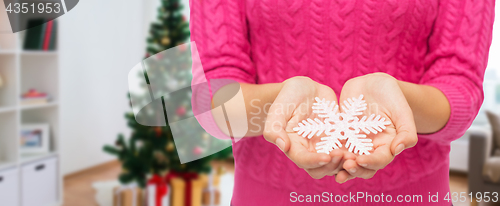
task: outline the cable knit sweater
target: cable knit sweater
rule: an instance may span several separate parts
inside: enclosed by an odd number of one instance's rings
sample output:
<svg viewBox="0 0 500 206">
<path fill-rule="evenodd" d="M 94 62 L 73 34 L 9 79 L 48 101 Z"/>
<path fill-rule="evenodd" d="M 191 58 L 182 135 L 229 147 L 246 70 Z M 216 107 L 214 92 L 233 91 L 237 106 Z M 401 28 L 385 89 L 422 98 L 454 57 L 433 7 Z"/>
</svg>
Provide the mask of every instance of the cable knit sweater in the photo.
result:
<svg viewBox="0 0 500 206">
<path fill-rule="evenodd" d="M 254 205 L 286 205 L 302 201 L 307 204 L 307 196 L 299 199 L 299 195 L 321 195 L 309 199 L 317 205 L 319 201 L 339 201 L 339 195 L 355 195 L 359 192 L 369 195 L 383 195 L 385 202 L 390 194 L 392 201 L 404 200 L 405 195 L 422 195 L 421 202 L 429 202 L 429 196 L 438 193 L 439 203 L 423 205 L 452 205 L 443 199 L 449 191 L 449 177 L 448 173 L 450 142 L 462 136 L 475 117 L 483 100 L 482 83 L 492 36 L 492 27 L 494 16 L 494 0 L 472 1 L 444 0 L 214 0 L 191 0 L 191 39 L 196 43 L 207 79 L 231 79 L 240 82 L 259 84 L 281 82 L 293 76 L 307 76 L 318 82 L 329 86 L 339 95 L 343 84 L 351 78 L 375 72 L 385 72 L 403 81 L 434 86 L 443 92 L 450 102 L 451 116 L 446 126 L 434 134 L 420 135 L 416 146 L 401 153 L 385 168 L 378 171 L 372 179 L 355 179 L 343 184 L 336 183 L 333 177 L 328 176 L 316 181 L 291 161 L 274 145 L 266 141 L 262 136 L 244 139 L 233 145 L 235 161 L 235 183 L 232 201 L 233 206 Z M 370 198 L 353 199 L 349 196 L 345 196 L 338 205 L 372 205 Z M 384 205 L 415 205 L 411 203 L 382 203 Z"/>
</svg>

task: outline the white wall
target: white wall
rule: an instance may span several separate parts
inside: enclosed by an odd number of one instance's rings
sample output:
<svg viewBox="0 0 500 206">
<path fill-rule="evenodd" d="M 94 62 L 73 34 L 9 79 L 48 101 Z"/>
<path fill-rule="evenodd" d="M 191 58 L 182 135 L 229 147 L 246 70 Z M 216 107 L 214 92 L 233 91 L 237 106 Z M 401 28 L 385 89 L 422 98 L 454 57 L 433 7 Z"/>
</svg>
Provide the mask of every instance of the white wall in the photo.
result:
<svg viewBox="0 0 500 206">
<path fill-rule="evenodd" d="M 81 170 L 110 160 L 114 157 L 104 153 L 101 148 L 105 144 L 112 144 L 119 133 L 129 134 L 123 114 L 129 110 L 127 94 L 127 76 L 130 69 L 139 62 L 145 53 L 145 39 L 143 30 L 143 1 L 127 0 L 86 0 L 80 2 L 74 9 L 60 18 L 61 29 L 60 34 L 61 94 L 62 142 L 61 146 L 62 172 L 66 174 Z"/>
<path fill-rule="evenodd" d="M 489 55 L 488 64 L 488 69 L 496 70 L 497 75 L 498 77 L 496 78 L 500 78 L 500 58 L 498 58 L 500 55 L 500 17 L 499 15 L 495 15 L 495 19 L 493 27 L 493 37 Z M 496 13 L 500 13 L 500 4 L 496 2 L 495 9 Z"/>
<path fill-rule="evenodd" d="M 144 0 L 143 11 L 144 11 L 143 20 L 143 26 L 142 28 L 144 36 L 147 37 L 148 35 L 149 29 L 151 22 L 155 21 L 156 20 L 158 7 L 159 7 L 161 3 L 160 0 Z"/>
<path fill-rule="evenodd" d="M 497 88 L 500 83 L 500 59 L 498 58 L 500 55 L 500 16 L 495 14 L 495 19 L 493 27 L 493 36 L 492 43 L 490 49 L 487 68 L 486 73 L 484 79 L 483 87 L 484 93 L 485 98 L 482 106 L 482 110 L 498 111 L 500 105 L 497 99 Z M 476 119 L 476 122 L 484 124 L 488 122 L 485 113 L 480 113 Z M 500 4 L 497 3 L 495 6 L 496 13 L 500 13 Z"/>
</svg>

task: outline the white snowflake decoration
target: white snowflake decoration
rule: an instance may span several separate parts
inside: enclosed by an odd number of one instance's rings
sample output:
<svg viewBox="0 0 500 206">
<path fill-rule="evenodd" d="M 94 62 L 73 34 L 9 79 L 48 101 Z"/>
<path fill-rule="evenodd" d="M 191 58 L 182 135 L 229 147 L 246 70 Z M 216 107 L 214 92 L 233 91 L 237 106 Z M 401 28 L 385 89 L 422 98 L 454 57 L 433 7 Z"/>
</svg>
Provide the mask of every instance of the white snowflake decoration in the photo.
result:
<svg viewBox="0 0 500 206">
<path fill-rule="evenodd" d="M 310 139 L 315 135 L 319 136 L 324 132 L 327 136 L 321 138 L 321 142 L 317 143 L 316 152 L 329 154 L 334 149 L 339 149 L 342 145 L 340 140 L 347 140 L 345 147 L 351 152 L 362 154 L 370 154 L 369 151 L 373 149 L 372 139 L 366 138 L 366 134 L 381 132 L 392 122 L 386 120 L 379 115 L 372 114 L 368 117 L 364 115 L 360 120 L 357 116 L 362 114 L 363 111 L 367 109 L 367 105 L 361 94 L 359 98 L 347 99 L 342 107 L 343 113 L 338 113 L 339 106 L 332 102 L 316 97 L 312 108 L 314 113 L 318 114 L 319 118 L 327 118 L 323 121 L 317 118 L 304 120 L 300 123 L 293 130 L 302 136 Z M 359 134 L 362 130 L 365 134 Z"/>
</svg>

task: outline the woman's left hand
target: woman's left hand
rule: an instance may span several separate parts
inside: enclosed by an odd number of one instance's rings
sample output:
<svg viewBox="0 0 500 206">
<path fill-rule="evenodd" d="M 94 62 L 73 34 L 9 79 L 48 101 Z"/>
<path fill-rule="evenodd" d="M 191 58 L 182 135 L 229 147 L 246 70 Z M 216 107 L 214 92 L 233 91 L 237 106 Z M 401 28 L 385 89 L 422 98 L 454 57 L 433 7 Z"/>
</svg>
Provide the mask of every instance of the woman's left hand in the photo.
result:
<svg viewBox="0 0 500 206">
<path fill-rule="evenodd" d="M 374 73 L 351 79 L 345 83 L 342 90 L 339 104 L 348 98 L 357 97 L 363 94 L 368 106 L 363 115 L 377 114 L 392 122 L 384 131 L 377 134 L 370 134 L 366 137 L 373 139 L 374 151 L 369 155 L 358 155 L 355 160 L 346 160 L 343 165 L 344 170 L 340 171 L 335 178 L 337 182 L 342 183 L 357 177 L 368 179 L 374 176 L 377 171 L 386 167 L 394 158 L 397 155 L 407 148 L 413 147 L 417 142 L 417 132 L 412 111 L 405 97 L 398 84 L 398 80 L 388 74 L 382 73 Z"/>
</svg>

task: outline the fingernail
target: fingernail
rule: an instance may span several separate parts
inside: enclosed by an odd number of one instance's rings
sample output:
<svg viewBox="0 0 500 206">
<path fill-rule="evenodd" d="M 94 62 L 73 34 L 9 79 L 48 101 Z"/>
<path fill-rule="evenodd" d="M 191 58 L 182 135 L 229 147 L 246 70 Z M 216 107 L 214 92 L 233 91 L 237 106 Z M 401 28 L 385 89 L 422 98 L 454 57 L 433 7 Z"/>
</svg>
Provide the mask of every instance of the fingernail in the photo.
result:
<svg viewBox="0 0 500 206">
<path fill-rule="evenodd" d="M 319 162 L 319 165 L 322 166 L 327 164 L 327 162 Z"/>
<path fill-rule="evenodd" d="M 276 141 L 276 145 L 278 146 L 281 151 L 284 151 L 285 143 L 281 138 L 278 138 Z"/>
<path fill-rule="evenodd" d="M 340 184 L 342 184 L 352 179 L 353 178 L 345 178 L 347 179 Z"/>
<path fill-rule="evenodd" d="M 357 171 L 356 168 L 352 168 L 347 171 L 350 171 L 348 172 L 352 174 L 356 172 Z"/>
<path fill-rule="evenodd" d="M 395 153 L 396 151 L 396 155 L 399 155 L 404 149 L 405 148 L 403 144 L 399 144 L 396 148 Z"/>
<path fill-rule="evenodd" d="M 332 163 L 336 164 L 340 161 L 341 157 L 336 156 L 332 158 Z"/>
<path fill-rule="evenodd" d="M 365 167 L 369 165 L 365 163 L 366 164 L 360 164 L 360 166 Z"/>
</svg>

